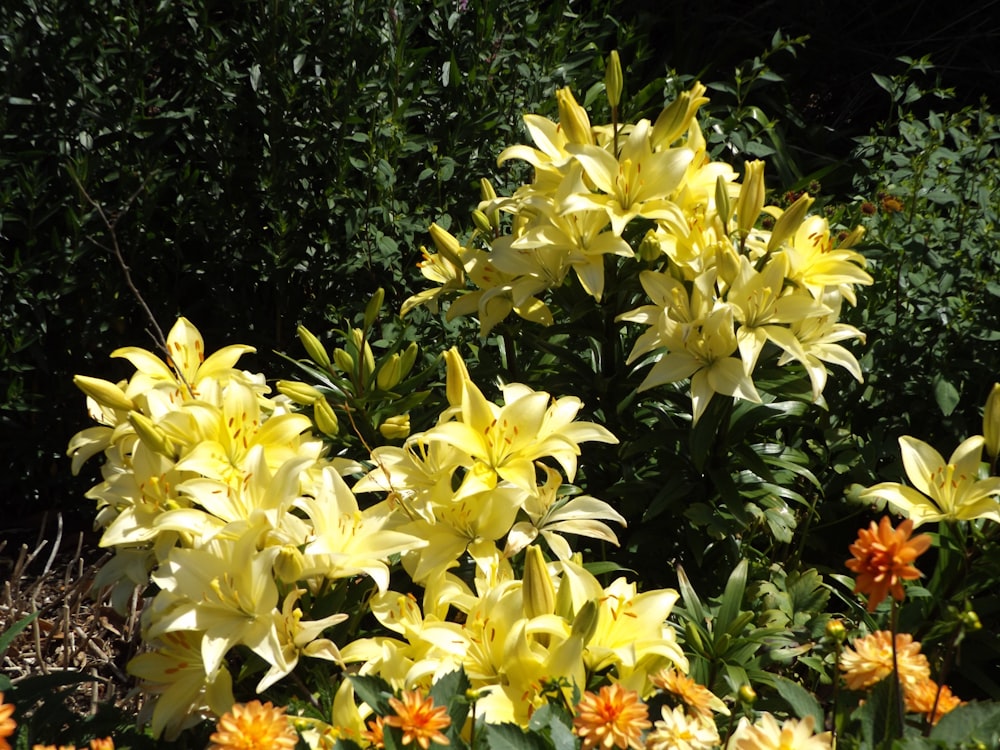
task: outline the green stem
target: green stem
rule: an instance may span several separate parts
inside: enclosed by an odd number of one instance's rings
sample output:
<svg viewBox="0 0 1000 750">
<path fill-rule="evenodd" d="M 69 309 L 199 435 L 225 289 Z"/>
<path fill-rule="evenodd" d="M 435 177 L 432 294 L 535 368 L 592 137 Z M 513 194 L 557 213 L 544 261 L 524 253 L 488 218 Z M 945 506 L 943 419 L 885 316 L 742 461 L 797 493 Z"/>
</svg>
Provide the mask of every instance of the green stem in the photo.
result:
<svg viewBox="0 0 1000 750">
<path fill-rule="evenodd" d="M 896 721 L 891 721 L 889 728 L 889 739 L 901 738 L 904 724 L 904 705 L 901 680 L 899 676 L 896 636 L 898 624 L 898 608 L 897 601 L 893 597 L 891 606 L 890 625 L 890 633 L 892 649 L 893 680 L 892 689 L 892 700 L 895 705 L 894 717 Z"/>
</svg>

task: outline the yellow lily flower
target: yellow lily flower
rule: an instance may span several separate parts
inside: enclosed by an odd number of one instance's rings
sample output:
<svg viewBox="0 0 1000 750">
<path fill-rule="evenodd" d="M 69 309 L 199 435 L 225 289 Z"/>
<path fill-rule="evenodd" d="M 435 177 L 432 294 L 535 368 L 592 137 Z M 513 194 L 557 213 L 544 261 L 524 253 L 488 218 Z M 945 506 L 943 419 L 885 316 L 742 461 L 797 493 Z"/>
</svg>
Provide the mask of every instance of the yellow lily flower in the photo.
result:
<svg viewBox="0 0 1000 750">
<path fill-rule="evenodd" d="M 853 290 L 853 285 L 872 285 L 873 278 L 863 270 L 866 264 L 864 256 L 844 245 L 835 247 L 827 219 L 819 216 L 812 216 L 806 218 L 795 230 L 790 242 L 783 244 L 780 253 L 787 255 L 789 262 L 788 277 L 819 298 L 828 287 L 838 287 L 851 305 L 856 305 L 856 296 Z M 860 233 L 855 233 L 851 238 L 860 237 Z"/>
<path fill-rule="evenodd" d="M 272 615 L 278 603 L 278 591 L 272 575 L 273 561 L 278 549 L 274 547 L 260 551 L 256 549 L 257 534 L 251 531 L 234 540 L 215 537 L 199 549 L 173 548 L 150 579 L 161 589 L 150 606 L 148 638 L 158 638 L 173 631 L 190 630 L 202 632 L 201 656 L 206 674 L 213 674 L 218 670 L 226 653 L 237 644 L 244 644 L 263 648 L 272 626 Z M 275 653 L 269 660 L 274 664 L 281 658 Z"/>
<path fill-rule="evenodd" d="M 146 350 L 138 347 L 123 347 L 112 352 L 111 357 L 122 357 L 130 361 L 138 371 L 130 380 L 126 395 L 130 398 L 152 389 L 165 389 L 171 396 L 171 400 L 185 400 L 198 398 L 202 385 L 211 380 L 223 385 L 232 379 L 245 380 L 247 376 L 233 368 L 243 354 L 255 352 L 255 348 L 243 345 L 232 345 L 224 347 L 206 358 L 203 338 L 197 328 L 184 317 L 180 317 L 168 333 L 167 342 L 168 355 L 166 363 L 157 356 Z"/>
<path fill-rule="evenodd" d="M 562 535 L 568 533 L 600 539 L 617 546 L 618 540 L 614 532 L 602 520 L 612 520 L 625 527 L 626 519 L 606 503 L 586 495 L 568 498 L 559 498 L 557 492 L 563 480 L 558 472 L 548 467 L 542 467 L 548 478 L 537 495 L 525 497 L 522 508 L 530 520 L 516 523 L 509 531 L 503 555 L 510 557 L 526 547 L 539 537 L 543 538 L 557 558 L 567 561 L 572 555 L 572 549 Z"/>
<path fill-rule="evenodd" d="M 746 256 L 739 256 L 737 274 L 725 296 L 726 302 L 732 306 L 735 320 L 740 324 L 735 334 L 746 374 L 751 376 L 765 343 L 770 341 L 796 359 L 805 360 L 806 353 L 796 336 L 785 324 L 833 313 L 830 309 L 819 303 L 804 291 L 785 290 L 785 282 L 788 262 L 785 256 L 774 257 L 759 273 Z"/>
<path fill-rule="evenodd" d="M 690 391 L 693 408 L 693 420 L 697 422 L 715 393 L 748 400 L 759 403 L 761 399 L 741 360 L 730 355 L 737 351 L 737 341 L 733 326 L 733 308 L 727 304 L 714 309 L 700 326 L 676 323 L 667 318 L 661 319 L 660 335 L 668 350 L 656 363 L 640 385 L 638 390 L 645 390 L 659 384 L 676 382 L 691 377 Z"/>
<path fill-rule="evenodd" d="M 566 148 L 581 164 L 586 175 L 600 192 L 580 192 L 567 197 L 563 202 L 563 212 L 591 210 L 595 208 L 606 210 L 612 224 L 612 231 L 619 236 L 630 221 L 639 216 L 654 219 L 671 212 L 670 196 L 679 189 L 688 167 L 694 157 L 694 152 L 686 148 L 675 148 L 654 152 L 651 146 L 650 137 L 652 129 L 648 120 L 641 120 L 634 127 L 617 158 L 602 147 L 570 144 Z"/>
<path fill-rule="evenodd" d="M 979 478 L 984 437 L 980 436 L 969 437 L 957 448 L 946 462 L 933 447 L 915 438 L 903 436 L 899 441 L 905 471 L 913 487 L 891 482 L 880 483 L 861 492 L 861 498 L 887 502 L 893 510 L 913 520 L 915 528 L 923 523 L 947 520 L 969 520 L 984 518 L 1000 522 L 1000 477 Z"/>
<path fill-rule="evenodd" d="M 838 322 L 841 300 L 840 293 L 831 290 L 821 298 L 830 313 L 804 318 L 792 324 L 791 331 L 800 345 L 802 351 L 796 356 L 789 350 L 785 350 L 777 363 L 783 365 L 796 358 L 805 369 L 811 381 L 813 400 L 819 402 L 827 379 L 827 369 L 824 363 L 836 364 L 844 368 L 859 382 L 864 382 L 860 364 L 853 354 L 837 342 L 855 338 L 865 342 L 866 335 L 853 326 Z"/>
<path fill-rule="evenodd" d="M 295 606 L 304 589 L 297 589 L 288 593 L 280 611 L 273 612 L 274 622 L 270 632 L 273 636 L 266 648 L 254 650 L 267 661 L 275 655 L 280 657 L 279 663 L 273 663 L 257 685 L 256 690 L 261 693 L 295 669 L 300 656 L 319 658 L 343 665 L 339 651 L 332 641 L 319 637 L 324 630 L 348 619 L 348 614 L 336 614 L 313 621 L 302 621 L 302 610 Z"/>
<path fill-rule="evenodd" d="M 575 397 L 566 397 L 550 402 L 550 394 L 535 391 L 523 385 L 513 384 L 501 387 L 506 403 L 501 407 L 488 401 L 473 382 L 463 380 L 460 420 L 441 423 L 424 433 L 425 440 L 438 440 L 455 447 L 471 459 L 467 465 L 471 470 L 456 494 L 456 499 L 494 487 L 500 478 L 531 494 L 537 493 L 534 461 L 550 455 L 561 465 L 570 481 L 574 477 L 580 442 L 591 441 L 617 443 L 617 439 L 603 427 L 589 422 L 572 422 L 583 403 Z M 455 349 L 446 353 L 446 357 L 460 357 Z"/>
<path fill-rule="evenodd" d="M 614 232 L 604 231 L 610 222 L 604 211 L 572 212 L 560 215 L 555 212 L 555 203 L 550 201 L 548 205 L 549 210 L 541 213 L 539 220 L 528 227 L 505 245 L 495 241 L 493 247 L 496 254 L 495 262 L 502 270 L 513 272 L 517 267 L 502 260 L 500 250 L 506 248 L 505 252 L 515 254 L 521 258 L 534 257 L 543 252 L 556 254 L 563 265 L 573 268 L 586 292 L 599 301 L 603 295 L 604 279 L 604 256 L 610 254 L 632 258 L 633 251 L 627 242 Z M 551 287 L 562 281 L 560 277 L 552 279 Z"/>
<path fill-rule="evenodd" d="M 313 524 L 313 536 L 305 548 L 306 566 L 302 576 L 307 578 L 315 575 L 331 578 L 341 578 L 365 574 L 374 580 L 381 591 L 387 590 L 389 579 L 388 559 L 391 555 L 426 545 L 426 541 L 394 529 L 389 524 L 391 510 L 387 503 L 382 502 L 361 511 L 358 506 L 356 497 L 333 467 L 324 467 L 320 484 L 313 497 L 301 497 L 293 504 L 306 514 Z"/>
<path fill-rule="evenodd" d="M 152 706 L 151 727 L 154 737 L 158 738 L 163 734 L 168 741 L 175 740 L 182 730 L 200 723 L 209 716 L 222 714 L 229 710 L 235 701 L 232 692 L 232 678 L 224 665 L 211 672 L 206 672 L 200 653 L 202 634 L 194 631 L 180 631 L 165 634 L 153 643 L 153 649 L 129 660 L 127 671 L 141 680 L 143 691 L 155 696 Z M 143 709 L 143 714 L 148 713 L 148 702 Z"/>
</svg>

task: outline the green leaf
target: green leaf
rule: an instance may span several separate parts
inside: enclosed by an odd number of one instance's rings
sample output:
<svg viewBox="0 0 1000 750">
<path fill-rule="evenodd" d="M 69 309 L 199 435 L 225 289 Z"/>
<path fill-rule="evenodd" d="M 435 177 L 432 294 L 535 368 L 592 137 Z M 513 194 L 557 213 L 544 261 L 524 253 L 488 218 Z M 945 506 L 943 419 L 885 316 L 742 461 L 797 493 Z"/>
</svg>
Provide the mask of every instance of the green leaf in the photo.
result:
<svg viewBox="0 0 1000 750">
<path fill-rule="evenodd" d="M 814 717 L 814 727 L 822 727 L 824 723 L 824 713 L 817 699 L 799 683 L 779 675 L 775 679 L 774 686 L 779 694 L 800 719 L 810 716 Z"/>
<path fill-rule="evenodd" d="M 1000 704 L 971 702 L 957 707 L 942 717 L 929 735 L 932 739 L 945 741 L 949 746 L 956 746 L 968 743 L 982 742 L 988 747 L 1000 747 Z"/>
<path fill-rule="evenodd" d="M 577 738 L 572 732 L 570 716 L 560 706 L 552 704 L 545 704 L 533 714 L 529 723 L 529 730 L 533 732 L 546 732 L 555 750 L 577 750 Z"/>
<path fill-rule="evenodd" d="M 960 401 L 960 395 L 958 389 L 941 375 L 937 375 L 934 380 L 934 393 L 935 399 L 944 416 L 950 416 Z"/>
<path fill-rule="evenodd" d="M 40 613 L 36 611 L 16 622 L 7 629 L 0 637 L 0 656 L 2 656 L 18 634 L 24 630 Z"/>
<path fill-rule="evenodd" d="M 740 614 L 742 601 L 746 586 L 748 569 L 748 561 L 744 558 L 738 564 L 730 576 L 723 594 L 716 622 L 714 626 L 714 640 L 717 645 L 722 635 L 728 633 L 730 626 Z"/>
<path fill-rule="evenodd" d="M 445 733 L 453 742 L 457 742 L 469 711 L 470 704 L 465 694 L 471 686 L 469 681 L 463 669 L 459 669 L 443 676 L 434 682 L 430 690 L 429 694 L 437 706 L 446 706 L 451 720 L 451 724 Z"/>
<path fill-rule="evenodd" d="M 525 733 L 518 724 L 508 723 L 502 724 L 482 724 L 482 733 L 487 747 L 491 750 L 552 750 L 552 745 L 547 744 L 539 734 L 533 733 Z"/>
<path fill-rule="evenodd" d="M 392 689 L 387 682 L 378 677 L 367 675 L 349 675 L 348 678 L 351 682 L 358 698 L 371 707 L 376 713 L 383 714 L 391 711 L 388 701 L 389 697 L 393 695 Z"/>
</svg>

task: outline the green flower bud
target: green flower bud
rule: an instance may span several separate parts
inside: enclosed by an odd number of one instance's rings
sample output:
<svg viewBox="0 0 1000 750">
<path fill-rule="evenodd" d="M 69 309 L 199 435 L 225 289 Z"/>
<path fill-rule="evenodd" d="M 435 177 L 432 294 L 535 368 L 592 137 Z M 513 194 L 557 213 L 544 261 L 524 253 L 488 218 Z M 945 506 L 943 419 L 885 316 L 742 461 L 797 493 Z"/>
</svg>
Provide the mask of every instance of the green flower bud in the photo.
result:
<svg viewBox="0 0 1000 750">
<path fill-rule="evenodd" d="M 363 356 L 362 365 L 363 363 L 362 376 L 366 384 L 375 370 L 375 362 L 373 352 L 367 341 L 365 341 L 362 348 Z"/>
<path fill-rule="evenodd" d="M 842 643 L 846 640 L 847 630 L 843 622 L 838 619 L 832 619 L 827 622 L 825 629 L 826 636 L 838 643 Z"/>
<path fill-rule="evenodd" d="M 400 357 L 400 377 L 405 378 L 411 371 L 415 363 L 418 352 L 418 347 L 416 342 L 411 342 L 403 351 Z"/>
<path fill-rule="evenodd" d="M 410 432 L 410 419 L 408 414 L 389 417 L 380 424 L 378 429 L 382 436 L 390 440 L 402 440 L 409 436 Z"/>
<path fill-rule="evenodd" d="M 623 88 L 623 75 L 619 55 L 617 50 L 613 50 L 609 56 L 606 68 L 605 79 L 605 85 L 609 103 L 613 109 L 619 106 Z"/>
<path fill-rule="evenodd" d="M 737 227 L 741 241 L 747 237 L 752 229 L 764 205 L 765 197 L 765 185 L 763 175 L 765 163 L 759 159 L 746 163 L 744 176 L 736 206 Z"/>
<path fill-rule="evenodd" d="M 102 406 L 117 410 L 132 411 L 135 407 L 132 401 L 126 397 L 121 387 L 107 380 L 81 375 L 75 375 L 73 379 L 74 384 L 88 396 Z"/>
<path fill-rule="evenodd" d="M 523 609 L 525 617 L 530 618 L 551 614 L 555 611 L 556 601 L 556 592 L 540 548 L 534 544 L 526 549 L 525 565 L 522 583 L 522 595 Z"/>
<path fill-rule="evenodd" d="M 337 367 L 339 369 L 346 374 L 350 374 L 354 372 L 355 368 L 355 361 L 348 352 L 340 348 L 336 348 L 333 353 L 333 360 Z"/>
<path fill-rule="evenodd" d="M 976 612 L 972 610 L 969 610 L 962 613 L 959 618 L 965 628 L 970 631 L 978 631 L 982 629 L 982 624 Z"/>
<path fill-rule="evenodd" d="M 750 684 L 744 684 L 740 686 L 737 695 L 739 700 L 746 705 L 751 706 L 757 701 L 757 694 Z"/>
<path fill-rule="evenodd" d="M 599 610 L 596 602 L 592 600 L 588 600 L 577 612 L 573 620 L 571 634 L 580 636 L 584 644 L 588 643 L 596 631 L 599 617 Z"/>
<path fill-rule="evenodd" d="M 472 217 L 473 223 L 478 230 L 484 234 L 489 235 L 493 235 L 493 228 L 488 217 L 481 211 L 477 209 L 472 211 Z"/>
<path fill-rule="evenodd" d="M 662 110 L 655 123 L 651 135 L 651 141 L 654 148 L 666 148 L 687 132 L 691 121 L 700 106 L 709 100 L 703 96 L 706 90 L 705 86 L 698 82 L 688 91 L 683 93 L 673 102 Z"/>
<path fill-rule="evenodd" d="M 1000 450 L 1000 383 L 995 383 L 987 399 L 984 411 L 983 422 L 983 434 L 987 453 L 991 459 L 996 459 Z"/>
<path fill-rule="evenodd" d="M 325 397 L 316 400 L 313 405 L 314 409 L 314 419 L 318 429 L 327 436 L 332 437 L 336 436 L 339 431 L 339 424 L 335 412 Z"/>
<path fill-rule="evenodd" d="M 380 313 L 384 299 L 384 289 L 380 287 L 373 295 L 367 304 L 364 313 L 364 328 L 366 331 L 371 328 Z"/>
<path fill-rule="evenodd" d="M 330 370 L 330 360 L 325 348 L 317 337 L 300 324 L 297 329 L 298 336 L 306 351 L 309 357 L 321 367 L 327 370 Z"/>
<path fill-rule="evenodd" d="M 641 241 L 637 253 L 641 260 L 648 262 L 654 261 L 660 257 L 662 253 L 662 247 L 660 241 L 653 230 L 648 230 Z"/>
<path fill-rule="evenodd" d="M 803 194 L 787 209 L 781 215 L 775 222 L 767 248 L 768 253 L 776 250 L 795 233 L 806 217 L 808 211 L 815 199 L 807 194 Z"/>
<path fill-rule="evenodd" d="M 294 402 L 301 405 L 311 405 L 318 399 L 323 397 L 322 393 L 314 387 L 306 383 L 297 381 L 279 380 L 276 385 L 278 391 L 289 398 Z"/>
<path fill-rule="evenodd" d="M 290 545 L 284 545 L 279 548 L 273 564 L 274 573 L 280 581 L 289 584 L 298 581 L 305 567 L 305 557 L 297 547 Z"/>
<path fill-rule="evenodd" d="M 578 104 L 569 88 L 565 87 L 556 91 L 559 114 L 559 123 L 567 138 L 570 143 L 593 145 L 593 137 L 589 117 L 583 107 Z"/>
<path fill-rule="evenodd" d="M 728 184 L 721 174 L 717 178 L 715 188 L 715 205 L 716 211 L 724 227 L 728 228 L 728 224 L 732 211 L 731 200 L 730 200 Z"/>
<path fill-rule="evenodd" d="M 400 382 L 401 376 L 401 356 L 397 353 L 393 353 L 383 362 L 376 375 L 376 383 L 378 388 L 382 390 L 389 391 Z"/>
<path fill-rule="evenodd" d="M 148 449 L 175 460 L 176 449 L 163 431 L 156 426 L 150 418 L 136 411 L 131 411 L 128 416 L 129 421 L 139 438 Z"/>
<path fill-rule="evenodd" d="M 481 201 L 485 203 L 497 200 L 497 195 L 491 183 L 486 178 L 481 178 L 480 185 Z M 498 229 L 500 224 L 499 210 L 493 210 L 487 217 L 492 229 Z"/>
</svg>

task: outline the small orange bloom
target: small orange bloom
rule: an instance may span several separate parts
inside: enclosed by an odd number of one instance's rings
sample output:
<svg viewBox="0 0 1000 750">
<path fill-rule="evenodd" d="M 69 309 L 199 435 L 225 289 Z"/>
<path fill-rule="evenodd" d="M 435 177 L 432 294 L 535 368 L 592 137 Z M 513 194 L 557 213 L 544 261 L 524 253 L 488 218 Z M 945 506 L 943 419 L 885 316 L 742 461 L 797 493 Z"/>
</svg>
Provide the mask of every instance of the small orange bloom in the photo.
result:
<svg viewBox="0 0 1000 750">
<path fill-rule="evenodd" d="M 367 731 L 362 732 L 361 736 L 368 742 L 368 746 L 378 748 L 384 748 L 384 722 L 382 716 L 377 716 L 375 719 L 367 723 Z"/>
<path fill-rule="evenodd" d="M 877 525 L 872 521 L 869 529 L 860 529 L 858 540 L 848 548 L 854 557 L 846 562 L 846 566 L 857 574 L 854 592 L 868 594 L 868 611 L 873 612 L 889 593 L 899 602 L 905 597 L 901 581 L 920 578 L 922 574 L 911 563 L 931 546 L 931 537 L 925 533 L 910 539 L 913 526 L 913 519 L 906 519 L 894 530 L 889 519 L 885 515 Z"/>
<path fill-rule="evenodd" d="M 17 726 L 16 722 L 12 717 L 15 710 L 14 704 L 4 703 L 4 693 L 0 691 L 0 750 L 10 750 L 10 745 L 7 738 L 13 735 Z"/>
<path fill-rule="evenodd" d="M 948 685 L 938 685 L 934 680 L 926 679 L 906 690 L 904 695 L 906 711 L 914 713 L 923 713 L 931 724 L 937 724 L 941 717 L 963 703 L 960 699 L 953 695 Z"/>
<path fill-rule="evenodd" d="M 890 631 L 877 631 L 866 636 L 855 639 L 850 647 L 845 648 L 840 658 L 840 668 L 844 673 L 849 690 L 866 690 L 893 673 L 893 649 Z M 930 677 L 930 667 L 925 655 L 920 652 L 921 644 L 913 640 L 912 635 L 905 633 L 898 633 L 895 638 L 896 658 L 901 685 L 907 690 Z"/>
<path fill-rule="evenodd" d="M 693 712 L 701 716 L 713 717 L 713 710 L 728 714 L 728 709 L 722 701 L 705 687 L 686 675 L 675 669 L 669 668 L 664 668 L 650 676 L 651 682 L 657 687 L 674 695 Z"/>
<path fill-rule="evenodd" d="M 90 750 L 115 750 L 113 738 L 107 737 L 102 739 L 95 738 L 90 740 Z"/>
<path fill-rule="evenodd" d="M 397 715 L 384 718 L 384 725 L 401 729 L 403 733 L 402 741 L 405 746 L 415 740 L 423 750 L 428 750 L 431 742 L 441 745 L 447 745 L 451 742 L 440 730 L 449 727 L 451 722 L 445 706 L 435 706 L 433 699 L 428 696 L 425 700 L 419 691 L 402 691 L 402 699 L 390 698 L 389 703 Z"/>
<path fill-rule="evenodd" d="M 582 739 L 581 750 L 596 748 L 607 750 L 613 748 L 640 750 L 643 746 L 642 732 L 652 726 L 648 719 L 648 708 L 635 691 L 627 690 L 618 682 L 608 686 L 602 687 L 597 695 L 589 691 L 585 692 L 576 708 L 576 715 L 573 720 L 574 732 Z"/>
<path fill-rule="evenodd" d="M 210 750 L 279 750 L 284 747 L 290 750 L 296 746 L 299 737 L 288 721 L 284 707 L 276 707 L 270 702 L 262 704 L 258 699 L 244 704 L 235 704 L 229 713 L 224 714 L 218 721 L 215 732 L 210 736 Z"/>
<path fill-rule="evenodd" d="M 884 195 L 881 200 L 883 210 L 889 214 L 903 211 L 905 207 L 902 201 L 897 197 L 890 195 Z"/>
</svg>

